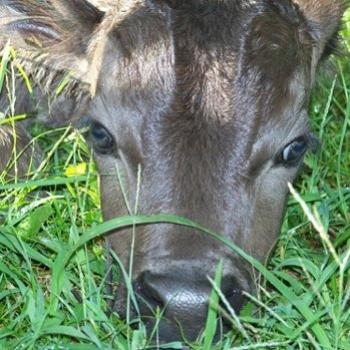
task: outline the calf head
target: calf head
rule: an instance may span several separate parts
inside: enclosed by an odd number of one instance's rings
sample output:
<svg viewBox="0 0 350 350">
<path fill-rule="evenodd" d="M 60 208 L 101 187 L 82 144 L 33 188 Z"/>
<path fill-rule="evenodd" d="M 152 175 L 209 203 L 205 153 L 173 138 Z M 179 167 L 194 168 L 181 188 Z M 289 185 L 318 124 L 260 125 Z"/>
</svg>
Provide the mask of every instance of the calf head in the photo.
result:
<svg viewBox="0 0 350 350">
<path fill-rule="evenodd" d="M 105 14 L 83 0 L 67 1 L 57 0 L 38 7 L 29 1 L 1 1 L 2 7 L 8 12 L 7 37 L 22 39 L 13 44 L 35 60 L 37 65 L 70 72 L 72 76 L 90 86 L 91 97 L 82 100 L 71 92 L 63 96 L 51 110 L 53 119 L 61 118 L 62 104 L 73 98 L 69 112 L 90 125 L 89 139 L 100 171 L 102 204 L 105 220 L 127 213 L 125 201 L 115 173 L 119 169 L 129 206 L 133 209 L 139 192 L 137 212 L 145 214 L 166 213 L 184 216 L 224 235 L 261 261 L 265 260 L 279 232 L 288 190 L 287 184 L 296 177 L 304 155 L 315 143 L 308 126 L 307 105 L 317 66 L 332 46 L 342 12 L 342 2 L 334 0 L 259 0 L 255 1 L 155 0 L 117 1 Z M 243 303 L 242 290 L 252 290 L 252 271 L 241 259 L 210 238 L 184 227 L 166 224 L 137 227 L 134 251 L 133 281 L 143 316 L 151 316 L 148 306 L 164 308 L 164 320 L 160 325 L 160 336 L 163 341 L 178 338 L 177 324 L 181 324 L 189 338 L 195 338 L 203 326 L 207 310 L 210 287 L 207 276 L 212 276 L 219 259 L 224 260 L 223 292 L 235 310 L 239 310 Z M 124 264 L 128 264 L 132 242 L 131 229 L 111 233 L 108 238 L 111 249 L 120 257 Z M 125 312 L 125 295 L 120 291 L 116 297 L 114 307 L 120 313 Z M 138 192 L 138 169 L 141 169 L 141 181 Z"/>
</svg>

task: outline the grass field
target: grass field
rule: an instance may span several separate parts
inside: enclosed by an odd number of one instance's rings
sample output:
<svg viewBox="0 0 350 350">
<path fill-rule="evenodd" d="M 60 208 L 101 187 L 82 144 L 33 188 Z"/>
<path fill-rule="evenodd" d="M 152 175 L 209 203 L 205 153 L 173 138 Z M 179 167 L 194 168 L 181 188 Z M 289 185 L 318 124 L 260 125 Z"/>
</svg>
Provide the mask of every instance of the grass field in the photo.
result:
<svg viewBox="0 0 350 350">
<path fill-rule="evenodd" d="M 99 202 L 97 173 L 88 148 L 80 134 L 71 129 L 47 130 L 35 125 L 31 133 L 44 152 L 45 156 L 39 171 L 35 171 L 25 182 L 18 180 L 7 182 L 3 173 L 0 179 L 0 349 L 131 349 L 162 348 L 149 341 L 142 324 L 133 319 L 133 330 L 115 314 L 108 315 L 105 299 L 105 262 L 101 237 L 108 228 L 132 224 L 136 220 L 142 222 L 143 218 L 121 218 L 107 224 L 102 224 Z M 250 300 L 239 317 L 226 310 L 232 321 L 232 330 L 215 346 L 211 336 L 217 314 L 213 311 L 208 318 L 205 335 L 194 344 L 186 344 L 191 349 L 317 349 L 350 350 L 350 344 L 350 83 L 350 59 L 341 58 L 334 61 L 333 72 L 321 79 L 313 96 L 310 112 L 313 128 L 323 141 L 321 151 L 315 155 L 308 155 L 305 161 L 305 170 L 295 184 L 297 193 L 290 198 L 281 236 L 266 269 L 252 260 L 254 266 L 264 274 L 257 296 L 246 296 Z M 183 344 L 179 342 L 166 345 L 168 349 L 181 349 Z M 179 220 L 171 217 L 157 217 L 151 220 Z M 5 71 L 4 66 L 0 72 L 0 82 Z M 350 36 L 345 28 L 345 38 Z M 183 219 L 183 224 L 193 225 Z M 218 296 L 213 292 L 213 301 Z"/>
</svg>

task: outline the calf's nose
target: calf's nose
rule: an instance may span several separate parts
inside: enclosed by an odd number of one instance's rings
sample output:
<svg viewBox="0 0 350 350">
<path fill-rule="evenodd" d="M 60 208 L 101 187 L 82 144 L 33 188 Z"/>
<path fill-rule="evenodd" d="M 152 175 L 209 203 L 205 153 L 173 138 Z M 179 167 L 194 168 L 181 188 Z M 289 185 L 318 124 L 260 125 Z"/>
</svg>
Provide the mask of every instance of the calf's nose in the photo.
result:
<svg viewBox="0 0 350 350">
<path fill-rule="evenodd" d="M 150 308 L 154 310 L 158 306 L 163 312 L 163 318 L 159 328 L 159 336 L 162 341 L 167 341 L 182 340 L 181 335 L 185 335 L 188 340 L 195 340 L 198 336 L 205 325 L 212 287 L 207 277 L 193 271 L 178 271 L 165 274 L 152 273 L 148 271 L 141 274 L 135 283 L 136 293 L 141 306 L 140 309 L 143 317 L 151 316 Z M 237 284 L 232 276 L 224 276 L 222 282 L 221 289 L 227 300 L 236 311 L 239 311 L 244 302 L 241 288 Z"/>
</svg>

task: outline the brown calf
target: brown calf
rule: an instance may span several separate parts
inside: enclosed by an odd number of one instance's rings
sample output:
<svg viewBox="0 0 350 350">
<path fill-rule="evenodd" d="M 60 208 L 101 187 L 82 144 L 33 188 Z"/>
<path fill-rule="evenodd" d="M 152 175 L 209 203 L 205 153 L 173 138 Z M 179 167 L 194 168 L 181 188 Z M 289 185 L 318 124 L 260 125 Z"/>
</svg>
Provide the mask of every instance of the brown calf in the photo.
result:
<svg viewBox="0 0 350 350">
<path fill-rule="evenodd" d="M 307 111 L 309 96 L 319 62 L 331 52 L 344 4 L 339 0 L 121 0 L 104 2 L 103 11 L 84 0 L 1 0 L 0 5 L 1 43 L 3 48 L 8 41 L 17 49 L 18 59 L 26 68 L 34 85 L 34 99 L 26 97 L 24 84 L 18 81 L 15 111 L 38 112 L 50 124 L 83 123 L 90 126 L 89 140 L 100 172 L 102 205 L 105 220 L 127 213 L 116 177 L 116 167 L 123 173 L 130 205 L 135 202 L 138 165 L 142 168 L 139 213 L 169 213 L 187 217 L 225 235 L 259 260 L 265 259 L 279 232 L 288 190 L 287 183 L 293 181 L 300 167 L 304 154 L 313 144 L 313 136 L 309 129 Z M 164 320 L 160 325 L 161 340 L 172 340 L 179 337 L 176 323 L 181 323 L 188 337 L 195 338 L 202 329 L 206 314 L 210 288 L 207 276 L 212 276 L 219 258 L 224 260 L 223 292 L 237 311 L 243 303 L 242 290 L 252 290 L 251 268 L 237 256 L 209 238 L 183 227 L 164 224 L 137 228 L 133 276 L 134 286 L 140 300 L 151 306 L 165 308 Z M 110 246 L 126 265 L 129 259 L 131 234 L 129 230 L 110 233 L 108 239 Z M 0 166 L 7 161 L 9 153 L 10 129 L 0 129 Z M 51 96 L 68 71 L 72 79 L 60 96 Z M 125 298 L 121 292 L 116 296 L 114 307 L 120 314 L 125 311 Z M 151 314 L 145 305 L 141 310 L 144 317 Z M 2 95 L 0 108 L 5 109 L 5 99 Z"/>
</svg>

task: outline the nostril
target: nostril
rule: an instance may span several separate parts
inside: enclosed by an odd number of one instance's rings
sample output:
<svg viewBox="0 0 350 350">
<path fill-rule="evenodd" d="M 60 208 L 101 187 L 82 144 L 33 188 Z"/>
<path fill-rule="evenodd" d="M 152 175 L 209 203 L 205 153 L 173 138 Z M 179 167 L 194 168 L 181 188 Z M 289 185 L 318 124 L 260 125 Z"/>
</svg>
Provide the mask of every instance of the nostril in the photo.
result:
<svg viewBox="0 0 350 350">
<path fill-rule="evenodd" d="M 245 299 L 243 292 L 243 290 L 241 289 L 234 288 L 234 289 L 227 293 L 226 294 L 225 296 L 230 305 L 234 310 L 238 314 L 241 310 L 243 306 Z"/>
<path fill-rule="evenodd" d="M 148 271 L 142 273 L 134 283 L 134 290 L 138 298 L 142 303 L 147 305 L 150 310 L 151 310 L 157 307 L 163 308 L 166 305 L 159 291 L 156 281 L 154 281 L 154 276 Z"/>
<path fill-rule="evenodd" d="M 243 292 L 243 288 L 241 288 L 234 277 L 230 277 L 232 278 L 225 278 L 221 288 L 224 296 L 226 300 L 229 304 L 231 308 L 233 308 L 236 313 L 240 312 L 244 304 L 245 298 Z"/>
</svg>

